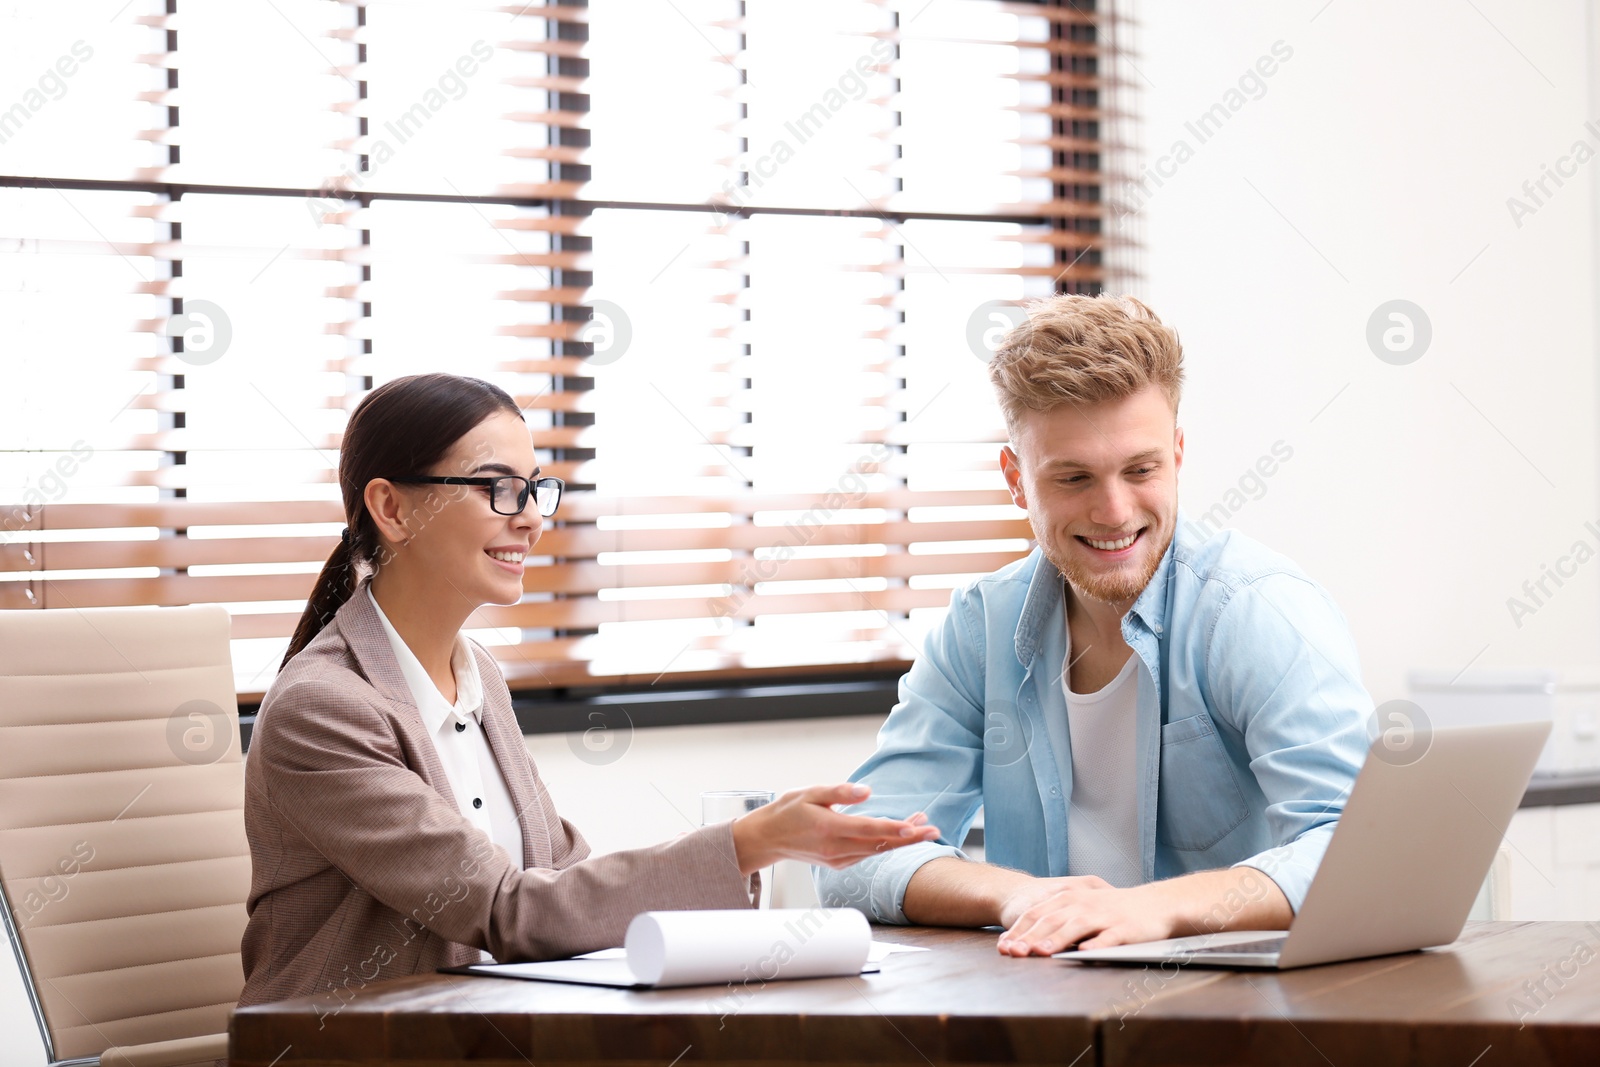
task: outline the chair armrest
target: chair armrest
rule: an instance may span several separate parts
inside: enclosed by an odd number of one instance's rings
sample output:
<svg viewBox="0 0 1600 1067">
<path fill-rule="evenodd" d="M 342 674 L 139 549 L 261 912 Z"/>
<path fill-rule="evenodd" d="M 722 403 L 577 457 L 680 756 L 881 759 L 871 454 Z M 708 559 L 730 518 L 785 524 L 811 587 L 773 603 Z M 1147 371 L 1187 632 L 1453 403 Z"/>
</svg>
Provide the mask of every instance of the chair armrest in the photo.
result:
<svg viewBox="0 0 1600 1067">
<path fill-rule="evenodd" d="M 228 1035 L 224 1033 L 112 1048 L 106 1050 L 100 1057 L 101 1067 L 210 1067 L 216 1060 L 226 1060 L 228 1055 Z"/>
</svg>

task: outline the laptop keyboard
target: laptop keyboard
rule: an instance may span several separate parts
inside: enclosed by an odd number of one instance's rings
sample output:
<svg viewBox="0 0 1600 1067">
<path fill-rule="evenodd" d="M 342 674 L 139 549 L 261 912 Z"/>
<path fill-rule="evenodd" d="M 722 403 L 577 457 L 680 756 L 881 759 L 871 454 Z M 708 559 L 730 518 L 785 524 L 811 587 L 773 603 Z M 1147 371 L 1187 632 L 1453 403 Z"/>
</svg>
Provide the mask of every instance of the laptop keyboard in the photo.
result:
<svg viewBox="0 0 1600 1067">
<path fill-rule="evenodd" d="M 1213 953 L 1255 953 L 1276 952 L 1281 950 L 1286 938 L 1281 936 L 1261 940 L 1222 945 L 1211 945 L 1199 947 L 1188 950 L 1196 954 Z"/>
</svg>

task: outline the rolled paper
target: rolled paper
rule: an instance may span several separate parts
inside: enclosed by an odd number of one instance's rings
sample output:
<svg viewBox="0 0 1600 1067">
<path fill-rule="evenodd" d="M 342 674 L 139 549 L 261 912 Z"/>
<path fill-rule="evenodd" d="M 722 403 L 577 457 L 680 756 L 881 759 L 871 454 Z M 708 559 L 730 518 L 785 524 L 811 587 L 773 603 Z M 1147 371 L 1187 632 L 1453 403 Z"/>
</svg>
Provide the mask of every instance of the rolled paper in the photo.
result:
<svg viewBox="0 0 1600 1067">
<path fill-rule="evenodd" d="M 663 987 L 718 983 L 746 980 L 771 980 L 860 974 L 872 945 L 869 924 L 856 909 L 814 909 L 659 911 L 641 913 L 631 921 L 625 937 L 626 963 L 640 983 Z"/>
</svg>

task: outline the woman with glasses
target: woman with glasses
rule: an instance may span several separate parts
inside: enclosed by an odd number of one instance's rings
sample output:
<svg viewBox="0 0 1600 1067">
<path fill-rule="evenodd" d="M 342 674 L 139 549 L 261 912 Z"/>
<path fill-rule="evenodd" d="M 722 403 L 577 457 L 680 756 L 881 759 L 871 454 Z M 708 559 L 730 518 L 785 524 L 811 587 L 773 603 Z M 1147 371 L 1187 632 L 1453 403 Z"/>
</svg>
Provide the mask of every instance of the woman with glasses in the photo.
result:
<svg viewBox="0 0 1600 1067">
<path fill-rule="evenodd" d="M 246 766 L 246 825 L 254 866 L 242 952 L 246 982 L 240 1006 L 310 994 L 335 1012 L 373 981 L 493 958 L 503 961 L 564 957 L 621 943 L 628 921 L 645 910 L 751 907 L 751 875 L 781 857 L 841 868 L 879 851 L 938 837 L 920 814 L 902 822 L 845 815 L 831 807 L 863 800 L 865 787 L 844 785 L 802 789 L 729 823 L 704 827 L 659 845 L 592 858 L 582 835 L 559 815 L 524 745 L 505 682 L 488 652 L 460 632 L 468 617 L 483 604 L 517 604 L 524 590 L 524 562 L 560 501 L 562 481 L 540 475 L 530 434 L 512 397 L 490 383 L 444 373 L 398 378 L 374 390 L 355 409 L 344 435 L 338 472 L 347 527 L 319 577 L 283 662 L 261 705 Z"/>
</svg>

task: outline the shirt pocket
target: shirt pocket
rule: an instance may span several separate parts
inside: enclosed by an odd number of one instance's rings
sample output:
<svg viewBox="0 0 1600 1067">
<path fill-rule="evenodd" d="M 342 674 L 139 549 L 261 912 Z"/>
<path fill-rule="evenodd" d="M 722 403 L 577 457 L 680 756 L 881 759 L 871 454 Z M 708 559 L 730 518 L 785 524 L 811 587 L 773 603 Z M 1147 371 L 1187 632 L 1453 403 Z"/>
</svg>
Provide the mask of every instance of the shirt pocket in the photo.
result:
<svg viewBox="0 0 1600 1067">
<path fill-rule="evenodd" d="M 1165 724 L 1162 728 L 1158 798 L 1157 840 L 1164 845 L 1180 851 L 1203 851 L 1212 847 L 1247 818 L 1249 810 L 1234 776 L 1230 759 L 1207 714 L 1200 714 Z"/>
</svg>

